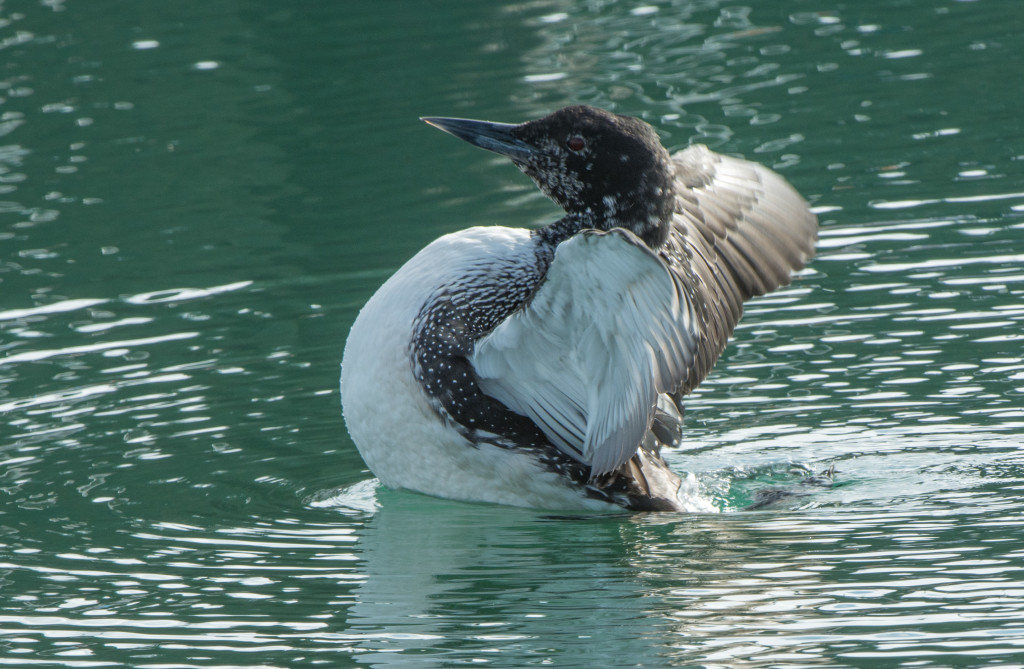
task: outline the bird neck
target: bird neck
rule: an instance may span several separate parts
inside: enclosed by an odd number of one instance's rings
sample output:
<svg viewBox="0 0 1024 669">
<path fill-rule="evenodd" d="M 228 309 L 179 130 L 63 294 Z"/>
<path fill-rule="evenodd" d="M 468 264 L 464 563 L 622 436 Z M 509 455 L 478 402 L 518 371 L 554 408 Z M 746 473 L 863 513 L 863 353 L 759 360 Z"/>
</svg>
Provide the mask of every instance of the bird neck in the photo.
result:
<svg viewBox="0 0 1024 669">
<path fill-rule="evenodd" d="M 533 234 L 540 242 L 553 248 L 581 231 L 586 229 L 609 230 L 616 228 L 624 228 L 636 234 L 652 250 L 661 246 L 666 240 L 668 235 L 670 215 L 644 206 L 638 210 L 618 210 L 610 208 L 595 212 L 589 208 L 582 211 L 570 212 L 563 217 L 543 228 L 534 231 Z"/>
<path fill-rule="evenodd" d="M 570 238 L 582 230 L 595 228 L 587 219 L 579 214 L 570 213 L 546 226 L 532 231 L 532 235 L 541 245 L 552 249 L 562 242 Z"/>
</svg>

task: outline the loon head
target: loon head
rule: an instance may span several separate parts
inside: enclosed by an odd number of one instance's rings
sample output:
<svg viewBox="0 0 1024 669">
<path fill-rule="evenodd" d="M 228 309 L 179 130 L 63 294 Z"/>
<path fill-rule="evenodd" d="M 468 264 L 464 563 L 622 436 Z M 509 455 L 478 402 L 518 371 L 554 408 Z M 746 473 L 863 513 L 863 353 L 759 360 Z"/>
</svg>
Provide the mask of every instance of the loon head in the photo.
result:
<svg viewBox="0 0 1024 669">
<path fill-rule="evenodd" d="M 442 117 L 425 117 L 427 123 L 477 146 L 505 156 L 536 182 L 543 192 L 585 227 L 606 230 L 618 227 L 629 229 L 654 249 L 665 241 L 675 204 L 674 169 L 668 151 L 662 146 L 654 129 L 642 120 L 587 106 L 569 106 L 537 120 L 514 124 Z"/>
</svg>

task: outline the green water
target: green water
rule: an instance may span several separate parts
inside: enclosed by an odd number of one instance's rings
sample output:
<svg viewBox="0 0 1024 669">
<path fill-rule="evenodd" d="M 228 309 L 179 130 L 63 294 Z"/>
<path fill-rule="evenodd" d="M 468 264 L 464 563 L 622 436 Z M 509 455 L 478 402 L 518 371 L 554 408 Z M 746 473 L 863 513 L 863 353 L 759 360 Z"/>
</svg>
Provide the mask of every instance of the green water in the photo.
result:
<svg viewBox="0 0 1024 669">
<path fill-rule="evenodd" d="M 963 2 L 651 2 L 357 2 L 5 0 L 0 12 L 0 665 L 73 667 L 521 666 L 870 667 L 1022 666 L 1024 654 L 1024 131 L 1019 80 L 1024 64 L 1024 12 L 1014 0 Z M 688 404 L 686 447 L 668 455 L 676 470 L 691 473 L 722 514 L 582 518 L 448 502 L 377 488 L 348 438 L 340 416 L 337 377 L 344 337 L 360 305 L 401 262 L 438 235 L 473 224 L 538 225 L 557 213 L 515 169 L 417 122 L 423 114 L 524 121 L 575 101 L 646 117 L 673 149 L 697 142 L 774 166 L 812 202 L 823 222 L 819 256 L 790 288 L 752 304 L 724 358 Z M 767 487 L 799 492 L 759 511 L 739 511 Z M 801 485 L 803 477 L 835 466 L 833 487 Z"/>
</svg>

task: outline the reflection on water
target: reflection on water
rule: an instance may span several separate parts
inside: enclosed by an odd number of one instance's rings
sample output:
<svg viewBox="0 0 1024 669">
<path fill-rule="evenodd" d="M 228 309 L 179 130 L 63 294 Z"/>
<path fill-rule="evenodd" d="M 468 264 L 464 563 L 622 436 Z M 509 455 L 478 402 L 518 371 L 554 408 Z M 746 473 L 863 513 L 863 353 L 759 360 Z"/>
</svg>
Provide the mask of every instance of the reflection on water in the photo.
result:
<svg viewBox="0 0 1024 669">
<path fill-rule="evenodd" d="M 679 641 L 674 645 L 686 658 L 771 662 L 804 660 L 823 662 L 827 659 L 857 665 L 857 657 L 890 663 L 905 658 L 942 658 L 955 664 L 980 655 L 1008 658 L 1021 651 L 1024 635 L 1019 616 L 1023 592 L 1015 564 L 1021 554 L 1019 549 L 991 539 L 990 528 L 1012 529 L 1020 523 L 1020 515 L 1007 508 L 1000 512 L 986 511 L 983 518 L 952 500 L 952 507 L 923 515 L 920 508 L 911 512 L 869 511 L 783 517 L 746 523 L 737 548 L 746 543 L 755 559 L 736 551 L 734 562 L 695 587 L 668 590 L 676 598 Z M 879 536 L 889 537 L 880 547 Z"/>
<path fill-rule="evenodd" d="M 441 525 L 422 523 L 420 514 L 396 503 L 381 510 L 366 529 L 361 547 L 368 571 L 351 612 L 353 628 L 364 634 L 371 653 L 366 662 L 381 666 L 401 665 L 407 652 L 442 655 L 447 660 L 493 657 L 513 649 L 521 661 L 619 666 L 666 662 L 772 662 L 837 658 L 898 658 L 915 649 L 927 655 L 971 656 L 981 650 L 996 657 L 1020 652 L 1024 639 L 1020 618 L 1024 597 L 1019 571 L 1020 549 L 990 538 L 992 528 L 1012 531 L 1022 520 L 1007 504 L 1001 512 L 980 514 L 962 506 L 962 499 L 922 517 L 921 511 L 862 510 L 775 516 L 770 518 L 697 516 L 688 519 L 588 520 L 586 533 L 578 533 L 580 521 L 485 510 L 456 515 Z M 644 634 L 622 630 L 642 621 Z M 406 550 L 408 540 L 423 551 Z"/>
<path fill-rule="evenodd" d="M 485 662 L 507 667 L 546 662 L 558 666 L 663 666 L 667 664 L 808 662 L 812 666 L 856 663 L 856 657 L 892 662 L 904 657 L 933 657 L 947 663 L 983 655 L 1006 660 L 1024 648 L 1024 581 L 1020 578 L 1021 544 L 1007 540 L 1024 522 L 1010 500 L 953 494 L 937 504 L 896 509 L 882 507 L 795 513 L 673 516 L 557 517 L 519 509 L 464 505 L 387 492 L 378 512 L 299 520 L 285 518 L 212 528 L 173 523 L 126 527 L 111 544 L 52 554 L 20 547 L 1 564 L 17 615 L 0 614 L 7 660 L 47 657 L 54 663 L 88 659 L 92 662 L 181 663 L 220 667 L 202 658 L 260 657 L 260 667 L 354 661 L 365 666 L 406 666 L 412 656 L 433 663 Z"/>
<path fill-rule="evenodd" d="M 156 5 L 118 14 L 72 1 L 0 6 L 0 664 L 12 666 L 383 666 L 481 664 L 497 666 L 918 666 L 1005 665 L 1024 653 L 1023 541 L 1024 435 L 1024 201 L 1017 93 L 1005 75 L 1020 58 L 1024 26 L 991 3 L 866 3 L 823 8 L 739 7 L 715 0 L 585 4 L 546 0 L 527 4 L 448 3 L 391 9 L 326 5 L 296 10 L 258 1 L 243 13 L 231 3 Z M 688 402 L 686 446 L 668 455 L 677 470 L 690 473 L 723 514 L 573 516 L 445 502 L 377 488 L 343 431 L 336 389 L 341 342 L 359 306 L 391 271 L 436 235 L 476 222 L 525 226 L 553 213 L 513 168 L 439 141 L 414 120 L 430 112 L 516 121 L 570 102 L 591 102 L 650 119 L 674 149 L 695 140 L 775 166 L 808 196 L 823 222 L 818 259 L 788 288 L 752 304 L 715 372 Z"/>
</svg>

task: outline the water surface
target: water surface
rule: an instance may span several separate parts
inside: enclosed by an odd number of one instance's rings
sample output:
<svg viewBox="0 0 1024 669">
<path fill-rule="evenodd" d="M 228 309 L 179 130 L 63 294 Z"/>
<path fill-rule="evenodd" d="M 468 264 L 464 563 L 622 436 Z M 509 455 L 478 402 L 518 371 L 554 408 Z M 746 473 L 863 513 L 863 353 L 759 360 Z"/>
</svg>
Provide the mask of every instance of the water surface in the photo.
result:
<svg viewBox="0 0 1024 669">
<path fill-rule="evenodd" d="M 0 661 L 13 666 L 103 667 L 490 666 L 1020 666 L 1024 651 L 1024 147 L 1016 78 L 1024 62 L 1024 15 L 1005 2 L 724 3 L 715 0 L 666 2 L 408 3 L 402 9 L 340 2 L 293 8 L 267 2 L 107 3 L 49 0 L 0 4 Z M 523 121 L 577 101 L 647 118 L 673 150 L 698 142 L 773 166 L 809 199 L 823 223 L 818 257 L 789 288 L 752 303 L 723 359 L 688 403 L 687 444 L 669 457 L 676 470 L 691 473 L 720 514 L 581 517 L 449 502 L 378 489 L 347 436 L 339 411 L 337 375 L 344 337 L 360 306 L 392 271 L 437 235 L 474 224 L 541 225 L 558 214 L 513 167 L 420 125 L 422 114 Z M 757 511 L 741 511 L 767 490 L 790 493 Z M 803 482 L 832 467 L 832 486 Z"/>
</svg>

